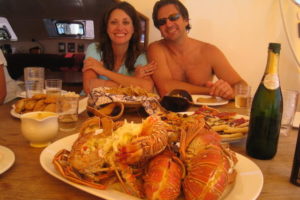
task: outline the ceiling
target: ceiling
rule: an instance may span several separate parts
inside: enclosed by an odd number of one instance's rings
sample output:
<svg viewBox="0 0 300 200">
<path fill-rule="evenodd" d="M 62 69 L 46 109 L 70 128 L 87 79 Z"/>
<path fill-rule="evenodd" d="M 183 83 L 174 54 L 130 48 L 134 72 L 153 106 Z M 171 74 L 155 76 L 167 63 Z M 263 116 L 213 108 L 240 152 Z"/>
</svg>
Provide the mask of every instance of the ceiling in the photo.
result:
<svg viewBox="0 0 300 200">
<path fill-rule="evenodd" d="M 34 39 L 40 40 L 48 37 L 43 22 L 43 18 L 48 18 L 62 20 L 71 20 L 75 19 L 90 20 L 94 20 L 95 30 L 96 36 L 98 31 L 99 26 L 99 22 L 105 10 L 116 2 L 116 0 L 0 0 L 0 16 L 6 17 L 11 25 L 15 32 L 18 37 L 19 41 L 24 41 Z"/>
</svg>

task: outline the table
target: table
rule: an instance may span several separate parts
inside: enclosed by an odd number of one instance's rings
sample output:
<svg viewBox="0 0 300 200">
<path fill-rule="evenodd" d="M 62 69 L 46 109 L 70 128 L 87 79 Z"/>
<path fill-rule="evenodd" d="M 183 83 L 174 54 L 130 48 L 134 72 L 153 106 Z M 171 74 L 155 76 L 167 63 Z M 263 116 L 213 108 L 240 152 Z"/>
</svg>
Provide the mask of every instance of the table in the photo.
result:
<svg viewBox="0 0 300 200">
<path fill-rule="evenodd" d="M 99 199 L 99 198 L 77 189 L 53 177 L 44 171 L 40 165 L 39 158 L 42 148 L 32 148 L 21 134 L 20 127 L 20 120 L 15 118 L 10 115 L 11 105 L 16 102 L 14 101 L 0 106 L 0 144 L 9 148 L 14 151 L 16 158 L 14 165 L 7 171 L 0 175 L 0 200 L 29 200 L 33 199 L 46 200 L 58 200 L 63 199 L 90 200 Z M 258 165 L 262 171 L 264 176 L 264 185 L 261 193 L 258 199 L 265 200 L 273 200 L 286 199 L 293 200 L 300 199 L 300 188 L 290 183 L 289 180 L 297 135 L 297 129 L 292 129 L 288 136 L 281 136 L 279 141 L 278 152 L 274 159 L 265 161 L 249 158 Z M 245 151 L 245 141 L 231 144 L 231 148 L 235 151 L 246 156 Z M 232 111 L 236 111 L 241 114 L 247 114 L 248 110 L 239 109 L 235 109 L 233 103 L 217 108 L 223 110 Z M 126 114 L 126 118 L 130 121 L 140 121 L 142 114 L 138 115 L 132 114 Z M 57 140 L 66 136 L 73 134 L 75 132 L 59 132 Z M 80 123 L 88 117 L 86 111 L 79 116 L 78 128 Z M 191 107 L 190 110 L 196 110 L 198 107 Z"/>
</svg>

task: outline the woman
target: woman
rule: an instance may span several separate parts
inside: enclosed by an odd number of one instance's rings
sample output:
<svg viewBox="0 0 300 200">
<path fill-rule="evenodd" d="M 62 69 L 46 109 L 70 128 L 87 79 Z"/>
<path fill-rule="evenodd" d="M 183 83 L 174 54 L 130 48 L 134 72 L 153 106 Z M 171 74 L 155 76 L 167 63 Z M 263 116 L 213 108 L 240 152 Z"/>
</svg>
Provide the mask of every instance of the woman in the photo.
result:
<svg viewBox="0 0 300 200">
<path fill-rule="evenodd" d="M 153 83 L 150 74 L 151 76 L 156 68 L 156 63 L 153 62 L 148 64 L 146 58 L 145 54 L 141 52 L 139 45 L 141 34 L 141 30 L 140 21 L 136 11 L 128 2 L 119 2 L 106 13 L 103 19 L 100 38 L 100 42 L 90 44 L 87 50 L 83 70 L 83 76 L 84 92 L 89 93 L 92 88 L 102 86 L 114 87 L 125 86 L 139 86 L 151 92 L 153 88 Z"/>
</svg>

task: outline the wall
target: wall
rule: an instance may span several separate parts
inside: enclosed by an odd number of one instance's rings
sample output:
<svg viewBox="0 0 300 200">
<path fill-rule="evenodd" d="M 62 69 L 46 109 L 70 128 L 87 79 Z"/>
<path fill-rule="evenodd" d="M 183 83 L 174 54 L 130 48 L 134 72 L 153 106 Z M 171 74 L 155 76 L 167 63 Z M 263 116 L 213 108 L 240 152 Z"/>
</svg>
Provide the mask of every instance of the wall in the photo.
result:
<svg viewBox="0 0 300 200">
<path fill-rule="evenodd" d="M 280 42 L 282 46 L 280 62 L 280 77 L 282 88 L 300 90 L 299 70 L 300 66 L 298 66 L 288 42 L 282 21 L 280 10 L 280 0 L 228 0 L 224 1 L 218 0 L 182 0 L 189 11 L 192 28 L 189 35 L 194 38 L 211 43 L 219 47 L 225 54 L 233 66 L 241 75 L 253 88 L 252 94 L 254 93 L 259 83 L 264 72 L 267 56 L 267 48 L 269 42 Z M 297 50 L 296 55 L 300 58 L 300 39 L 296 36 L 297 34 L 294 29 L 296 25 L 297 7 L 293 5 L 291 1 L 287 0 L 282 0 L 283 13 L 287 20 L 293 48 Z M 149 42 L 162 38 L 159 32 L 154 26 L 152 20 L 152 8 L 157 0 L 126 0 L 130 3 L 135 6 L 137 10 L 149 17 L 150 21 Z"/>
</svg>

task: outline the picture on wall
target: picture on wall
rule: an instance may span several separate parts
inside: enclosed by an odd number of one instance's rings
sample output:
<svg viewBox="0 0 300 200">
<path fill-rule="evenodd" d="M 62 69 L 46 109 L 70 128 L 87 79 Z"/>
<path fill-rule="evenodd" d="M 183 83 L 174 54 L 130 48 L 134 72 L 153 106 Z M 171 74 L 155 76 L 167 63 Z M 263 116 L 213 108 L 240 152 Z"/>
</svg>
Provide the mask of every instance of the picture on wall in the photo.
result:
<svg viewBox="0 0 300 200">
<path fill-rule="evenodd" d="M 68 52 L 75 52 L 75 43 L 68 43 Z"/>
<path fill-rule="evenodd" d="M 77 52 L 84 52 L 84 44 L 78 44 L 77 47 Z"/>
<path fill-rule="evenodd" d="M 66 51 L 66 44 L 61 42 L 59 43 L 58 44 L 58 52 L 61 53 L 65 53 Z"/>
</svg>

